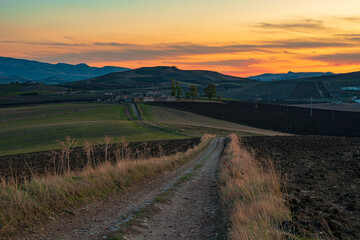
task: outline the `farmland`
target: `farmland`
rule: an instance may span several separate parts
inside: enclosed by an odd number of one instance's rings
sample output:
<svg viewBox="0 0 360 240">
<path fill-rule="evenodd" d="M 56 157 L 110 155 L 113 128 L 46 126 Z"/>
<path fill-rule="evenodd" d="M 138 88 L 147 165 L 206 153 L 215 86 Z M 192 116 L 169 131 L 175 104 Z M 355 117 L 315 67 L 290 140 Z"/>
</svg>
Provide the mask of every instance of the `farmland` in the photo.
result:
<svg viewBox="0 0 360 240">
<path fill-rule="evenodd" d="M 241 135 L 254 135 L 258 134 L 273 135 L 279 133 L 249 127 L 216 119 L 178 110 L 143 104 L 139 104 L 139 108 L 141 115 L 145 121 L 141 121 L 137 120 L 129 105 L 123 104 L 81 103 L 65 104 L 60 104 L 5 108 L 0 108 L 0 156 L 33 152 L 55 149 L 59 147 L 57 140 L 62 141 L 68 136 L 74 137 L 78 143 L 78 146 L 82 146 L 85 139 L 97 143 L 103 143 L 102 138 L 106 135 L 113 138 L 113 142 L 119 142 L 122 135 L 130 142 L 139 141 L 193 137 L 196 137 L 208 132 L 224 136 L 230 133 L 235 132 Z M 154 124 L 149 124 L 149 122 L 154 122 Z"/>
<path fill-rule="evenodd" d="M 280 105 L 274 105 L 255 103 L 237 102 L 215 103 L 192 103 L 188 102 L 176 103 L 157 102 L 156 105 L 196 113 L 209 117 L 247 125 L 254 127 L 295 134 L 314 135 L 324 135 L 356 137 L 360 137 L 360 129 L 359 125 L 360 117 L 360 112 L 351 112 L 315 109 L 312 110 L 312 117 L 310 114 L 310 109 Z"/>
<path fill-rule="evenodd" d="M 360 185 L 359 180 L 360 164 L 360 138 L 317 136 L 291 136 L 289 137 L 248 137 L 242 138 L 243 145 L 250 149 L 254 149 L 258 160 L 262 162 L 273 161 L 276 169 L 281 176 L 283 194 L 289 205 L 292 217 L 292 221 L 283 222 L 283 227 L 289 231 L 303 237 L 321 239 L 360 239 Z"/>
<path fill-rule="evenodd" d="M 113 137 L 115 142 L 120 140 L 121 135 L 125 137 L 127 141 L 150 140 L 176 138 L 182 138 L 182 136 L 161 130 L 153 131 L 140 125 L 135 121 L 129 121 L 127 115 L 126 106 L 122 105 L 98 104 L 61 104 L 57 105 L 49 105 L 0 109 L 1 116 L 0 119 L 0 155 L 17 154 L 38 151 L 44 151 L 50 149 L 58 148 L 57 140 L 63 140 L 68 136 L 75 137 L 80 147 L 85 139 L 96 142 L 99 142 L 106 135 Z"/>
<path fill-rule="evenodd" d="M 217 133 L 217 134 L 225 136 L 231 133 L 235 132 L 241 135 L 277 135 L 282 134 L 278 132 L 255 128 L 244 125 L 239 124 L 204 116 L 202 115 L 191 112 L 183 111 L 171 108 L 172 104 L 168 105 L 171 107 L 163 107 L 152 105 L 143 104 L 139 104 L 138 106 L 142 117 L 146 120 L 155 122 L 167 127 L 173 129 L 189 134 L 201 134 L 205 132 Z"/>
<path fill-rule="evenodd" d="M 172 155 L 180 152 L 184 152 L 200 143 L 200 138 L 186 138 L 184 139 L 158 140 L 134 142 L 123 142 L 109 145 L 108 150 L 109 158 L 111 162 L 116 162 L 117 158 L 124 159 L 154 158 L 155 157 Z M 10 178 L 21 179 L 25 178 L 30 179 L 34 176 L 40 176 L 45 174 L 54 172 L 53 160 L 61 154 L 61 150 L 56 150 L 52 152 L 44 151 L 4 156 L 0 156 L 0 176 L 8 179 Z M 70 168 L 74 171 L 78 171 L 89 165 L 85 149 L 80 147 L 76 147 L 71 151 L 70 160 Z M 92 152 L 91 161 L 93 166 L 97 166 L 105 162 L 104 157 L 105 145 L 94 145 Z"/>
</svg>

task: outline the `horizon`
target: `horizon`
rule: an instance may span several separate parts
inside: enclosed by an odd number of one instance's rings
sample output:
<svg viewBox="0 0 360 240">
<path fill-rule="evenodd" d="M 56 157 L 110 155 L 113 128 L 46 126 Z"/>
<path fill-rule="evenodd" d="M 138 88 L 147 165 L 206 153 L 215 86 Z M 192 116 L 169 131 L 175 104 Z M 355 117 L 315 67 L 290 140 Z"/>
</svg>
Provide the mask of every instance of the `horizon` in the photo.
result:
<svg viewBox="0 0 360 240">
<path fill-rule="evenodd" d="M 139 68 L 150 67 L 175 67 L 180 70 L 196 70 L 209 71 L 213 71 L 215 70 L 207 69 L 182 69 L 175 65 L 171 66 L 172 65 L 164 65 L 150 66 L 146 66 L 135 68 L 129 68 L 125 66 L 118 66 L 108 65 L 100 66 L 96 66 L 86 63 L 83 62 L 71 64 L 72 63 L 60 62 L 52 63 L 48 62 L 44 62 L 36 60 L 28 59 L 23 59 L 19 58 L 9 57 L 0 56 L 0 57 L 16 59 L 23 60 L 34 61 L 42 63 L 59 64 L 64 64 L 77 65 L 84 64 L 90 67 L 100 67 L 98 68 L 107 67 L 116 67 L 127 68 L 130 70 L 134 70 Z M 291 72 L 294 73 L 308 73 L 306 72 L 297 72 L 290 70 L 289 70 L 285 72 L 266 72 L 260 73 L 255 75 L 255 74 L 247 76 L 242 77 L 244 78 L 247 78 L 265 74 L 286 74 Z M 322 73 L 326 73 L 328 72 L 332 73 L 334 72 L 327 71 Z M 347 74 L 345 73 L 334 73 L 337 74 Z M 226 74 L 219 71 L 219 73 L 227 75 Z M 229 75 L 232 76 L 237 76 L 235 75 Z"/>
<path fill-rule="evenodd" d="M 188 0 L 180 2 L 172 2 L 161 0 L 155 0 L 151 3 L 142 0 L 128 1 L 105 0 L 100 2 L 95 0 L 53 1 L 36 0 L 29 2 L 24 0 L 0 1 L 2 6 L 0 10 L 0 50 L 3 55 L 14 58 L 27 59 L 54 64 L 64 62 L 71 64 L 85 63 L 90 66 L 100 67 L 107 66 L 117 66 L 131 68 L 158 66 L 174 66 L 186 70 L 203 69 L 240 77 L 247 77 L 267 73 L 303 72 L 324 72 L 343 73 L 359 71 L 360 51 L 360 16 L 356 10 L 360 3 L 354 0 L 347 0 L 340 3 L 335 0 L 320 0 L 315 3 L 309 0 L 288 2 L 284 0 L 269 1 L 261 0 L 246 2 L 227 0 L 221 2 L 200 0 L 195 3 Z"/>
</svg>

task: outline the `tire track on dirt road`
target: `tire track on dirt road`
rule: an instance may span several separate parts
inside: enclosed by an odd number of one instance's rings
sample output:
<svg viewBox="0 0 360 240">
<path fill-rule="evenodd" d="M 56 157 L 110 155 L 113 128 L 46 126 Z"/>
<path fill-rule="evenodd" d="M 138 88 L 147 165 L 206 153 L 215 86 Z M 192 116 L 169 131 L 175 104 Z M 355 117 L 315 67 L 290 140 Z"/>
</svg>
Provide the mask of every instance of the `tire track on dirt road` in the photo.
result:
<svg viewBox="0 0 360 240">
<path fill-rule="evenodd" d="M 181 177 L 200 162 L 211 159 L 213 165 L 217 160 L 213 160 L 213 155 L 219 156 L 222 151 L 222 139 L 215 139 L 210 142 L 208 147 L 196 157 L 175 170 L 165 175 L 158 178 L 135 186 L 105 200 L 92 203 L 80 209 L 73 210 L 65 215 L 57 217 L 56 219 L 52 218 L 50 223 L 36 229 L 33 229 L 31 233 L 22 233 L 11 239 L 64 239 L 102 239 L 118 229 L 120 224 L 129 219 L 141 209 L 149 204 L 167 188 L 170 183 Z"/>
<path fill-rule="evenodd" d="M 128 231 L 131 233 L 121 235 L 125 239 L 140 240 L 145 239 L 149 240 L 170 239 L 220 239 L 221 220 L 219 210 L 217 196 L 217 182 L 216 173 L 218 168 L 218 164 L 224 148 L 224 143 L 221 139 L 214 150 L 203 163 L 204 165 L 200 172 L 195 173 L 193 177 L 179 185 L 171 197 L 168 199 L 169 203 L 158 204 L 160 212 L 148 218 L 143 218 L 140 227 L 135 225 L 136 231 Z"/>
</svg>

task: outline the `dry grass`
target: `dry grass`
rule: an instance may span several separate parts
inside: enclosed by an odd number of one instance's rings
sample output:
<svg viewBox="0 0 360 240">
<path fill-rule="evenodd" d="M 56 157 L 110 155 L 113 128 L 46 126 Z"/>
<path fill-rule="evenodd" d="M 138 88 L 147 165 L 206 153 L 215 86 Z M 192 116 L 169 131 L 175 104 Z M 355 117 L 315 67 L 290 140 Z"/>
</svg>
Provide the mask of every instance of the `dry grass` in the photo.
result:
<svg viewBox="0 0 360 240">
<path fill-rule="evenodd" d="M 192 158 L 203 150 L 214 136 L 204 135 L 199 145 L 189 150 L 185 153 L 178 153 L 174 155 L 155 158 L 135 160 L 123 160 L 123 150 L 119 151 L 118 160 L 113 164 L 107 161 L 94 168 L 91 162 L 91 143 L 86 147 L 85 152 L 88 156 L 89 166 L 79 172 L 70 171 L 63 166 L 61 168 L 63 175 L 58 171 L 41 177 L 35 176 L 29 181 L 24 180 L 22 184 L 17 184 L 15 180 L 11 181 L 7 181 L 3 180 L 0 184 L 0 238 L 8 236 L 17 231 L 31 227 L 38 223 L 46 221 L 49 217 L 81 205 L 110 195 L 139 182 L 152 178 L 174 169 Z M 67 156 L 64 152 L 64 166 L 66 163 Z M 124 149 L 128 146 L 124 142 Z M 109 156 L 105 153 L 105 159 Z"/>
<path fill-rule="evenodd" d="M 289 239 L 295 238 L 283 230 L 282 223 L 291 220 L 290 212 L 286 205 L 282 196 L 279 178 L 275 171 L 271 162 L 266 164 L 266 166 L 261 165 L 255 160 L 254 156 L 242 147 L 238 137 L 235 134 L 230 136 L 231 141 L 225 150 L 225 154 L 221 163 L 219 180 L 221 201 L 224 209 L 224 212 L 228 220 L 229 234 L 230 239 L 252 240 Z"/>
<path fill-rule="evenodd" d="M 142 104 L 138 104 L 139 110 L 141 114 L 144 119 L 150 121 L 154 121 L 160 124 L 164 124 L 170 127 L 175 126 L 181 130 L 182 130 L 182 126 L 195 127 L 203 127 L 211 129 L 218 129 L 227 130 L 230 132 L 240 132 L 256 134 L 265 135 L 284 135 L 281 133 L 268 130 L 251 127 L 248 126 L 208 117 L 202 115 L 176 109 L 170 108 L 151 105 Z"/>
</svg>

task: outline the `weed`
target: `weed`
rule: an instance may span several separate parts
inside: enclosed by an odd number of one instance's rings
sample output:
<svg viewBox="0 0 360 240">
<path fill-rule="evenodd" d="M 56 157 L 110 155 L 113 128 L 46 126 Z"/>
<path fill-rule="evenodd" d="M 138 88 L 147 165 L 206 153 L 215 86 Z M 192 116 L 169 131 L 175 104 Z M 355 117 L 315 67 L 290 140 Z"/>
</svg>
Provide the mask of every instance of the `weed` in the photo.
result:
<svg viewBox="0 0 360 240">
<path fill-rule="evenodd" d="M 60 153 L 60 160 L 59 164 L 53 163 L 58 167 L 56 172 L 47 175 L 39 176 L 34 176 L 28 181 L 24 180 L 20 184 L 15 180 L 8 180 L 2 179 L 0 183 L 0 237 L 6 236 L 17 231 L 26 229 L 45 221 L 49 217 L 65 211 L 71 213 L 71 209 L 95 200 L 104 198 L 120 191 L 125 188 L 157 176 L 174 169 L 191 159 L 197 154 L 204 149 L 212 138 L 211 136 L 203 136 L 200 144 L 184 153 L 179 153 L 169 156 L 165 156 L 157 158 L 141 159 L 134 161 L 130 159 L 123 159 L 112 164 L 110 161 L 106 161 L 96 166 L 89 166 L 80 171 L 71 171 L 68 163 L 70 154 L 76 143 L 75 139 L 69 137 L 62 143 L 63 148 Z"/>
<path fill-rule="evenodd" d="M 260 165 L 255 159 L 253 155 L 240 146 L 241 142 L 236 135 L 230 135 L 231 140 L 226 149 L 220 167 L 219 185 L 220 193 L 220 197 L 225 214 L 228 218 L 229 232 L 230 239 L 244 239 L 248 240 L 295 239 L 292 235 L 282 230 L 281 225 L 283 222 L 291 220 L 290 212 L 286 205 L 282 196 L 279 178 L 270 160 L 266 166 Z"/>
</svg>

